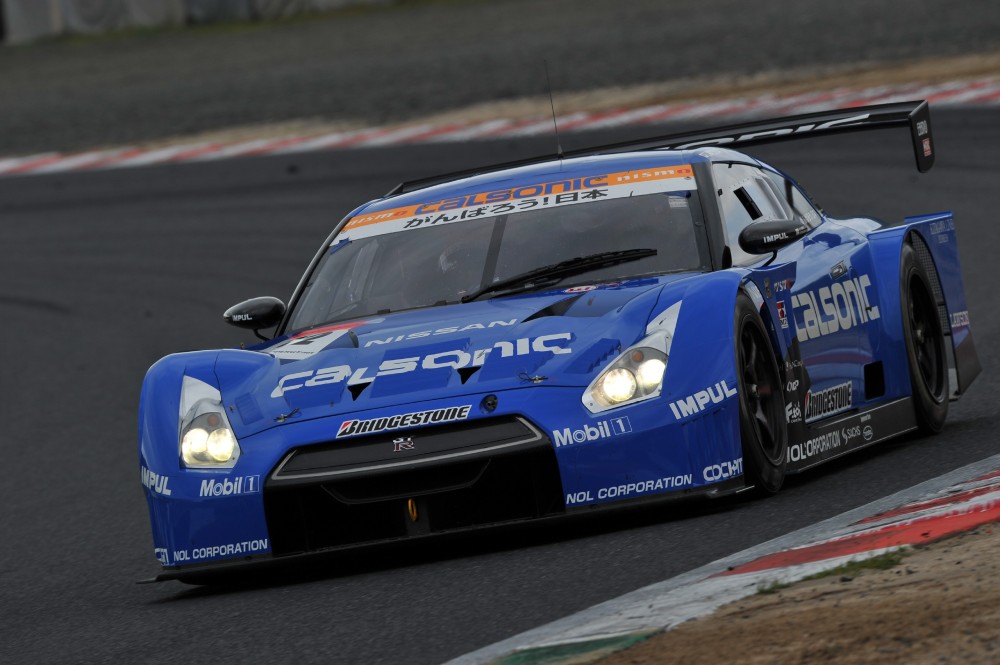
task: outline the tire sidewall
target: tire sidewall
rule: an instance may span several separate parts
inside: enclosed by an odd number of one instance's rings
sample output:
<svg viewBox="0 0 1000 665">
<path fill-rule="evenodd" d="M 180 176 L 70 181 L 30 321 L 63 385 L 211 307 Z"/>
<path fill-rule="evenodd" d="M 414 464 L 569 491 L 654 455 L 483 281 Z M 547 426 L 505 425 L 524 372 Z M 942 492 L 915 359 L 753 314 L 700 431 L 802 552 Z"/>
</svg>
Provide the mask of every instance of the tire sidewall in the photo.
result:
<svg viewBox="0 0 1000 665">
<path fill-rule="evenodd" d="M 735 310 L 735 354 L 737 379 L 739 387 L 740 427 L 741 440 L 747 485 L 753 485 L 760 494 L 774 494 L 779 490 L 785 478 L 788 456 L 787 424 L 785 418 L 783 386 L 774 353 L 761 318 L 749 298 L 741 292 L 737 298 Z M 773 427 L 781 449 L 778 461 L 771 460 L 765 452 L 753 426 L 747 401 L 748 392 L 743 374 L 743 364 L 741 340 L 743 330 L 747 325 L 755 328 L 763 345 L 769 365 L 769 370 L 774 381 L 772 388 L 774 397 L 778 402 L 778 415 Z"/>
<path fill-rule="evenodd" d="M 947 415 L 949 400 L 947 375 L 948 371 L 945 341 L 939 319 L 934 318 L 934 331 L 939 357 L 942 362 L 938 370 L 943 373 L 945 385 L 943 397 L 939 400 L 933 395 L 923 379 L 917 361 L 916 348 L 910 323 L 909 292 L 913 280 L 919 280 L 935 308 L 931 283 L 926 271 L 917 259 L 916 252 L 908 241 L 902 248 L 900 267 L 900 291 L 902 323 L 911 389 L 911 394 L 919 427 L 924 433 L 936 433 L 942 429 Z"/>
</svg>

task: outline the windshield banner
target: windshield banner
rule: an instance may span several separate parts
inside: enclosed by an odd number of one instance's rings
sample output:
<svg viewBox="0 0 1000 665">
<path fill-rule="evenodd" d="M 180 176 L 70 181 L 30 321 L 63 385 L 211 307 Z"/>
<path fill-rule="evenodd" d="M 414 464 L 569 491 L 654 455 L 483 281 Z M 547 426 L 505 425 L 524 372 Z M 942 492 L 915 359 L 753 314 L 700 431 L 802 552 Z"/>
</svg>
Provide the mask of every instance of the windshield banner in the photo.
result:
<svg viewBox="0 0 1000 665">
<path fill-rule="evenodd" d="M 693 168 L 689 165 L 671 165 L 543 182 L 511 188 L 490 191 L 363 214 L 351 218 L 334 241 L 352 240 L 395 232 L 545 208 L 577 204 L 600 200 L 666 192 L 695 190 L 696 186 Z"/>
</svg>

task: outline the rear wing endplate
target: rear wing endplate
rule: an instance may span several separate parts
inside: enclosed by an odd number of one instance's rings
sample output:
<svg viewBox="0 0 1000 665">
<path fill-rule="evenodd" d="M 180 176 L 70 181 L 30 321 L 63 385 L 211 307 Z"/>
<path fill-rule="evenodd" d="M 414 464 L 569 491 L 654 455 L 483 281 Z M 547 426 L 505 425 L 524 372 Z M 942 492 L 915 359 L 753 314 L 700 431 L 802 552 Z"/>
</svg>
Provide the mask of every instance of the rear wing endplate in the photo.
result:
<svg viewBox="0 0 1000 665">
<path fill-rule="evenodd" d="M 711 146 L 737 147 L 793 140 L 809 137 L 908 126 L 918 170 L 922 173 L 929 171 L 935 161 L 928 102 L 920 100 L 866 106 L 788 116 L 781 118 L 730 125 L 711 129 L 655 137 L 575 150 L 560 154 L 509 162 L 401 183 L 388 194 L 389 196 L 420 189 L 459 178 L 565 158 L 661 149 L 683 150 Z"/>
</svg>

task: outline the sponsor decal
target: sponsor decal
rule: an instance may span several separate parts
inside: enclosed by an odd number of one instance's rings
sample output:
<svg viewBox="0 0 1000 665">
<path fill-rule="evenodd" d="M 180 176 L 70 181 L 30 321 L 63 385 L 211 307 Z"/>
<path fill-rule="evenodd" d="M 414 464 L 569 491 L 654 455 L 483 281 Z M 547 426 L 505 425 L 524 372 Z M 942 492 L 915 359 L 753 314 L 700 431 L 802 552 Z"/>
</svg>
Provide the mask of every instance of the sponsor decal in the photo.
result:
<svg viewBox="0 0 1000 665">
<path fill-rule="evenodd" d="M 572 430 L 568 427 L 561 430 L 552 431 L 553 439 L 556 447 L 560 447 L 606 439 L 626 433 L 630 433 L 633 429 L 627 416 L 599 421 L 593 425 L 586 424 L 580 429 Z"/>
<path fill-rule="evenodd" d="M 831 431 L 812 438 L 801 444 L 795 444 L 789 447 L 789 457 L 790 461 L 802 461 L 822 454 L 838 448 L 842 445 L 841 434 L 839 431 Z"/>
<path fill-rule="evenodd" d="M 866 442 L 870 442 L 874 437 L 874 429 L 869 425 L 865 425 L 862 431 L 863 438 Z"/>
<path fill-rule="evenodd" d="M 435 424 L 458 421 L 467 419 L 472 405 L 443 408 L 364 420 L 349 420 L 342 423 L 335 437 L 339 438 L 386 431 L 429 424 Z"/>
<path fill-rule="evenodd" d="M 928 134 L 929 130 L 928 123 L 926 120 L 921 120 L 916 123 L 916 128 L 918 137 L 922 137 Z"/>
<path fill-rule="evenodd" d="M 232 321 L 237 322 L 248 322 L 253 320 L 252 315 L 248 314 L 236 314 L 232 316 Z"/>
<path fill-rule="evenodd" d="M 376 345 L 382 345 L 440 335 L 463 332 L 471 330 L 480 330 L 502 326 L 512 326 L 517 323 L 517 319 L 512 319 L 505 321 L 492 321 L 485 324 L 481 323 L 474 323 L 462 326 L 450 326 L 432 330 L 420 331 L 403 335 L 393 336 L 383 339 L 373 339 L 365 341 L 364 346 L 365 348 Z"/>
<path fill-rule="evenodd" d="M 225 478 L 221 480 L 215 479 L 207 479 L 203 480 L 200 486 L 199 496 L 204 497 L 214 497 L 255 494 L 260 492 L 260 476 L 239 476 L 241 477 Z"/>
<path fill-rule="evenodd" d="M 669 146 L 665 145 L 661 147 L 678 150 L 689 149 L 700 146 L 723 145 L 738 141 L 752 140 L 763 137 L 778 136 L 793 134 L 801 134 L 828 129 L 840 126 L 847 126 L 862 123 L 870 118 L 870 114 L 864 113 L 844 118 L 836 119 L 817 124 L 808 123 L 799 125 L 763 130 L 737 136 L 720 137 Z"/>
<path fill-rule="evenodd" d="M 853 391 L 851 382 L 847 382 L 819 391 L 807 391 L 805 398 L 805 416 L 806 422 L 817 420 L 852 408 Z"/>
<path fill-rule="evenodd" d="M 922 140 L 923 153 L 925 157 L 930 157 L 933 153 L 931 145 L 931 138 L 926 138 Z"/>
<path fill-rule="evenodd" d="M 169 557 L 169 551 L 165 548 L 154 548 L 154 555 L 159 562 L 163 565 L 169 565 L 170 562 Z"/>
<path fill-rule="evenodd" d="M 786 420 L 788 424 L 791 424 L 801 422 L 802 418 L 802 409 L 798 402 L 790 402 L 786 404 L 785 410 Z"/>
<path fill-rule="evenodd" d="M 793 283 L 794 283 L 792 279 L 785 279 L 774 282 L 773 287 L 774 293 L 776 294 L 784 292 L 790 290 Z"/>
<path fill-rule="evenodd" d="M 789 324 L 785 308 L 785 302 L 781 300 L 775 301 L 775 303 L 781 329 L 785 329 L 789 328 Z"/>
<path fill-rule="evenodd" d="M 407 450 L 415 450 L 415 445 L 413 439 L 410 437 L 401 437 L 393 440 L 393 452 L 401 452 Z"/>
<path fill-rule="evenodd" d="M 141 468 L 141 483 L 151 492 L 165 496 L 170 496 L 172 493 L 168 486 L 170 477 L 152 472 L 143 465 Z"/>
<path fill-rule="evenodd" d="M 952 329 L 970 326 L 969 312 L 966 310 L 950 314 L 950 323 Z"/>
<path fill-rule="evenodd" d="M 381 376 L 409 373 L 421 369 L 480 367 L 485 363 L 488 355 L 498 351 L 501 357 L 525 356 L 534 353 L 568 354 L 573 350 L 566 345 L 573 339 L 571 333 L 557 333 L 541 336 L 499 341 L 486 348 L 469 351 L 458 349 L 420 356 L 384 360 L 374 372 L 370 367 L 353 367 L 349 365 L 340 365 L 293 373 L 283 376 L 271 394 L 271 398 L 280 398 L 289 391 L 347 381 L 348 386 L 364 383 L 369 383 Z"/>
<path fill-rule="evenodd" d="M 799 359 L 794 359 L 790 360 L 785 360 L 784 365 L 786 371 L 790 372 L 795 369 L 802 367 L 802 361 Z"/>
<path fill-rule="evenodd" d="M 955 230 L 954 221 L 951 219 L 948 219 L 930 223 L 929 226 L 930 233 L 934 236 L 935 240 L 939 244 L 946 244 L 950 242 L 951 236 L 950 232 Z"/>
<path fill-rule="evenodd" d="M 702 412 L 711 404 L 717 404 L 737 394 L 737 390 L 728 386 L 727 382 L 723 380 L 705 389 L 687 397 L 669 404 L 672 413 L 677 420 Z"/>
<path fill-rule="evenodd" d="M 794 379 L 786 383 L 786 392 L 793 392 L 799 388 L 800 382 L 798 379 Z"/>
<path fill-rule="evenodd" d="M 570 287 L 564 290 L 564 293 L 575 293 L 586 292 L 594 290 L 598 288 L 596 285 L 582 285 L 580 286 Z"/>
<path fill-rule="evenodd" d="M 831 278 L 836 279 L 842 276 L 847 273 L 847 267 L 845 262 L 841 261 L 831 268 L 830 274 Z"/>
<path fill-rule="evenodd" d="M 175 563 L 189 562 L 228 556 L 246 555 L 266 551 L 269 547 L 268 539 L 259 539 L 206 547 L 196 548 L 189 550 L 174 550 L 173 559 Z"/>
<path fill-rule="evenodd" d="M 693 477 L 690 473 L 671 477 L 665 477 L 597 489 L 597 500 L 620 498 L 626 498 L 630 496 L 690 486 L 693 484 Z M 566 494 L 566 505 L 576 505 L 595 501 L 592 490 L 587 490 Z"/>
<path fill-rule="evenodd" d="M 792 301 L 797 338 L 801 342 L 835 333 L 839 330 L 848 330 L 857 325 L 881 318 L 878 306 L 872 304 L 868 291 L 871 286 L 870 278 L 864 274 L 859 277 L 834 283 L 829 286 L 810 291 L 804 291 L 792 297 Z"/>
<path fill-rule="evenodd" d="M 840 432 L 842 441 L 843 441 L 844 445 L 850 445 L 852 439 L 854 439 L 862 437 L 862 429 L 860 425 L 855 425 L 842 428 Z"/>
<path fill-rule="evenodd" d="M 703 469 L 703 476 L 706 482 L 713 482 L 739 476 L 743 474 L 743 458 L 737 458 L 737 459 L 708 466 Z"/>
<path fill-rule="evenodd" d="M 629 171 L 608 173 L 539 183 L 504 189 L 494 190 L 358 215 L 348 221 L 337 241 L 347 237 L 352 240 L 385 233 L 485 218 L 528 210 L 585 203 L 595 200 L 627 197 L 658 192 L 696 190 L 693 167 L 689 165 L 672 165 Z"/>
<path fill-rule="evenodd" d="M 301 332 L 264 351 L 273 357 L 283 360 L 301 360 L 309 358 L 323 351 L 345 335 L 352 334 L 350 329 L 369 323 L 369 321 L 358 321 L 349 323 L 323 327 Z"/>
</svg>

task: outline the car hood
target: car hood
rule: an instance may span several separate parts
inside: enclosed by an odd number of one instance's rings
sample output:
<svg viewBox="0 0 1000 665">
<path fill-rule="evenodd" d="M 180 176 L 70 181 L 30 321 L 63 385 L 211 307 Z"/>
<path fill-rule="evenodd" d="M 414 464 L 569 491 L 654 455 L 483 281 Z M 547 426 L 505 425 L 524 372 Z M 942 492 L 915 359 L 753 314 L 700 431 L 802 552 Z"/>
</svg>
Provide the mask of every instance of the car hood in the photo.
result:
<svg viewBox="0 0 1000 665">
<path fill-rule="evenodd" d="M 312 329 L 279 338 L 251 350 L 220 352 L 215 370 L 225 402 L 230 405 L 234 430 L 239 435 L 249 435 L 284 422 L 336 415 L 436 399 L 495 392 L 533 385 L 585 387 L 620 351 L 641 338 L 664 285 L 686 279 L 692 275 L 671 275 L 606 285 L 582 287 L 381 315 Z"/>
</svg>

